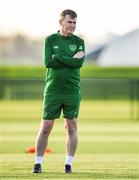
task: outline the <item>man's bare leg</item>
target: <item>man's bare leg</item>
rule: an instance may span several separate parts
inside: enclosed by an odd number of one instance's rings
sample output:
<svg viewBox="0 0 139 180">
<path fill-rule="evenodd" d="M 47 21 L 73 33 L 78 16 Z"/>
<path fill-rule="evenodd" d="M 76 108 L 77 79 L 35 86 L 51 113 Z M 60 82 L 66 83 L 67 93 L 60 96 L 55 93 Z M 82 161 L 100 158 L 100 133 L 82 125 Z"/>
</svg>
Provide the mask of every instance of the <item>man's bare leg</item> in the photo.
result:
<svg viewBox="0 0 139 180">
<path fill-rule="evenodd" d="M 54 120 L 42 120 L 41 124 L 40 129 L 37 136 L 35 146 L 36 151 L 35 158 L 35 163 L 33 171 L 33 173 L 37 173 L 41 172 L 41 166 L 43 158 L 44 153 L 48 143 L 48 138 L 50 133 L 52 129 L 54 124 Z"/>
<path fill-rule="evenodd" d="M 67 133 L 66 148 L 66 158 L 65 165 L 69 165 L 72 166 L 72 164 L 75 152 L 76 152 L 78 141 L 77 126 L 77 120 L 75 117 L 74 119 L 70 120 L 72 119 L 65 119 L 65 126 Z M 69 168 L 69 172 L 71 172 L 70 166 Z M 65 171 L 66 173 L 66 170 Z"/>
</svg>

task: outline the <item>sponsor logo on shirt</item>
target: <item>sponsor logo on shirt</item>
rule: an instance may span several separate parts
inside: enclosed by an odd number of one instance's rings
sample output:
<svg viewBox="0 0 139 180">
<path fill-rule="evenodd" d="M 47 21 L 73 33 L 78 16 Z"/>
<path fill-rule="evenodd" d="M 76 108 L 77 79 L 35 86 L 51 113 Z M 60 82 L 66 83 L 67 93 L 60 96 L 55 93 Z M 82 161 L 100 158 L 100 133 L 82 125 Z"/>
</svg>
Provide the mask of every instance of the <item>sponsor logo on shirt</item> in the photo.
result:
<svg viewBox="0 0 139 180">
<path fill-rule="evenodd" d="M 75 44 L 71 44 L 70 46 L 69 44 L 69 49 L 72 51 L 74 51 L 78 48 L 77 47 Z"/>
<path fill-rule="evenodd" d="M 58 49 L 58 45 L 56 45 L 52 48 L 57 49 Z"/>
</svg>

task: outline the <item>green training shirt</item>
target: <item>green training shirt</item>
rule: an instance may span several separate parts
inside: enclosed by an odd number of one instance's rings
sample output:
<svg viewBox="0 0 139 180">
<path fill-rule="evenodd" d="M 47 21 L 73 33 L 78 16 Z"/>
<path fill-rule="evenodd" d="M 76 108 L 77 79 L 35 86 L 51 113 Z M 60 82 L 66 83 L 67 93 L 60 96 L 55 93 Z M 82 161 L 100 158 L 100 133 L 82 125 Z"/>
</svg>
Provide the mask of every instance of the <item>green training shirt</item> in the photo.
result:
<svg viewBox="0 0 139 180">
<path fill-rule="evenodd" d="M 73 57 L 77 52 L 81 51 L 85 51 L 84 40 L 75 35 L 71 34 L 71 35 L 66 37 L 61 35 L 58 31 L 57 33 L 51 35 L 46 38 L 45 39 L 44 55 L 44 59 L 45 65 L 47 69 L 46 74 L 46 80 L 45 78 L 46 84 L 44 93 L 53 94 L 79 94 L 80 92 L 80 69 L 82 66 L 84 61 L 84 57 L 79 59 L 80 58 L 73 58 Z"/>
</svg>

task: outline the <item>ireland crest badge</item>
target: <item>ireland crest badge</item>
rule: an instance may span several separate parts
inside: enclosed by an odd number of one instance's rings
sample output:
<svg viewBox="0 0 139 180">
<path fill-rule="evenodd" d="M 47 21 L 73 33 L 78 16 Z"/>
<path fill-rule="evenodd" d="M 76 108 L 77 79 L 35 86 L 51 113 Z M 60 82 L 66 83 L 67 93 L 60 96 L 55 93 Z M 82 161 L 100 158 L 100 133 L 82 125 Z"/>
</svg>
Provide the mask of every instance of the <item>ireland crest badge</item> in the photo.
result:
<svg viewBox="0 0 139 180">
<path fill-rule="evenodd" d="M 72 51 L 74 51 L 78 48 L 77 47 L 75 44 L 71 44 L 70 46 L 69 44 L 69 49 Z"/>
</svg>

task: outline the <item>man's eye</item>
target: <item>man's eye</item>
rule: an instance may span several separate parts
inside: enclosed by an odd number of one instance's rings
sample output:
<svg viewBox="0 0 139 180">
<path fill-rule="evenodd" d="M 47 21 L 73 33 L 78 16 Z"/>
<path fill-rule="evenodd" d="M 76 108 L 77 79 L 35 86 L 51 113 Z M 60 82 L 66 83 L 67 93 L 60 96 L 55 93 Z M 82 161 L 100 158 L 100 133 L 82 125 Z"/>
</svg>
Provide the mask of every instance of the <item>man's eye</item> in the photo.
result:
<svg viewBox="0 0 139 180">
<path fill-rule="evenodd" d="M 68 21 L 68 23 L 73 24 L 71 23 L 76 24 L 76 22 Z"/>
</svg>

